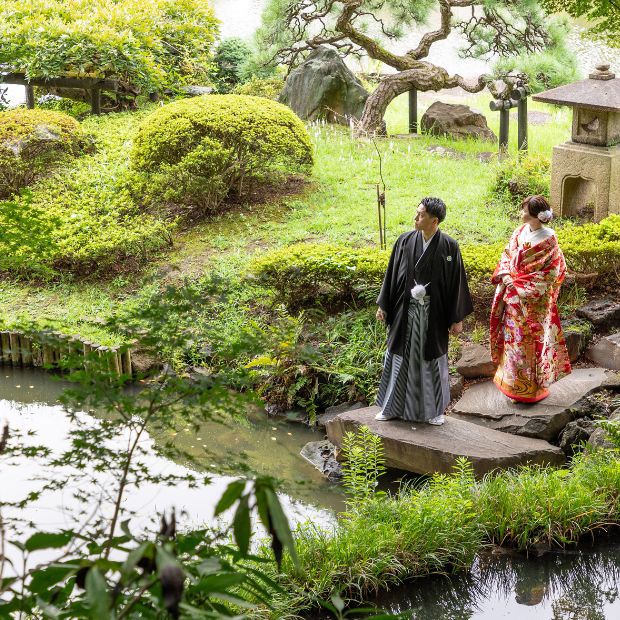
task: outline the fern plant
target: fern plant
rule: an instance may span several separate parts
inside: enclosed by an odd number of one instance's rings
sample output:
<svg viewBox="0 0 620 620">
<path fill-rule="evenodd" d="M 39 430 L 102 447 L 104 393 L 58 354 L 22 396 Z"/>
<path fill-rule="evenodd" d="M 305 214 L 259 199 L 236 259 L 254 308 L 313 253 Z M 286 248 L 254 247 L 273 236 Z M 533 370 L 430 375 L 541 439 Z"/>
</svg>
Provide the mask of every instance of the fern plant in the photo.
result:
<svg viewBox="0 0 620 620">
<path fill-rule="evenodd" d="M 343 438 L 342 448 L 344 457 L 343 468 L 343 484 L 348 497 L 349 504 L 354 506 L 367 499 L 376 493 L 379 477 L 386 472 L 384 451 L 381 438 L 376 435 L 366 426 L 361 426 L 357 432 L 346 432 Z"/>
</svg>

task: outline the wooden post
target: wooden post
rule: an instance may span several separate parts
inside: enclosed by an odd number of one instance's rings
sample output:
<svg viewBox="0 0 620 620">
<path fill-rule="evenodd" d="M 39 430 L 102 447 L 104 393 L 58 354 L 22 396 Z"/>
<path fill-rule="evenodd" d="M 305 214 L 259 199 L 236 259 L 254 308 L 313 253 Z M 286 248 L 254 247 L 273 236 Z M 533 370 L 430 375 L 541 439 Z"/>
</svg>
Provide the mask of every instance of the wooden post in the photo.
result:
<svg viewBox="0 0 620 620">
<path fill-rule="evenodd" d="M 22 360 L 22 364 L 29 367 L 33 365 L 32 342 L 31 338 L 23 334 L 20 337 L 20 345 Z"/>
<path fill-rule="evenodd" d="M 118 348 L 114 347 L 110 349 L 110 354 L 109 367 L 111 372 L 118 376 L 121 374 L 120 359 L 118 351 Z"/>
<path fill-rule="evenodd" d="M 528 112 L 527 95 L 526 89 L 524 87 L 520 89 L 520 97 L 517 104 L 518 120 L 518 150 L 528 150 L 528 120 L 527 116 Z"/>
<path fill-rule="evenodd" d="M 9 331 L 3 331 L 0 333 L 1 353 L 1 363 L 5 364 L 9 364 L 11 360 L 10 352 L 11 352 L 10 340 Z"/>
<path fill-rule="evenodd" d="M 499 145 L 500 150 L 507 150 L 509 137 L 509 109 L 503 108 L 499 111 L 500 113 Z"/>
<path fill-rule="evenodd" d="M 26 84 L 25 89 L 25 95 L 26 105 L 28 109 L 35 109 L 35 104 L 34 87 Z"/>
<path fill-rule="evenodd" d="M 54 365 L 54 352 L 52 346 L 48 343 L 42 343 L 42 362 L 44 367 L 49 368 Z"/>
<path fill-rule="evenodd" d="M 101 99 L 101 91 L 99 87 L 93 87 L 91 90 L 91 110 L 92 114 L 97 115 L 101 115 L 101 105 L 100 107 Z"/>
<path fill-rule="evenodd" d="M 417 134 L 418 130 L 418 125 L 417 118 L 418 114 L 417 107 L 417 88 L 413 87 L 409 92 L 409 133 Z"/>
<path fill-rule="evenodd" d="M 122 349 L 121 355 L 122 369 L 122 373 L 131 377 L 133 373 L 132 374 L 131 352 L 128 346 Z"/>
<path fill-rule="evenodd" d="M 10 332 L 10 337 L 11 364 L 15 367 L 21 365 L 21 355 L 20 348 L 19 333 L 15 332 Z"/>
</svg>

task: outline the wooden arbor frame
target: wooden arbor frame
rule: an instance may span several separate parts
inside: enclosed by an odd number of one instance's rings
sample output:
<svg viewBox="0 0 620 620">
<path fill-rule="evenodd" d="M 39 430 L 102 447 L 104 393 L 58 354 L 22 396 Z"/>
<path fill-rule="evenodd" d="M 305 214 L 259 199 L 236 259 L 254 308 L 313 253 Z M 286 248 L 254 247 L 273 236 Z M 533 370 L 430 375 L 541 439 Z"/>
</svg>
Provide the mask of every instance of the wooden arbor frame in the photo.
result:
<svg viewBox="0 0 620 620">
<path fill-rule="evenodd" d="M 22 85 L 26 87 L 26 104 L 29 109 L 35 108 L 34 91 L 34 86 L 48 87 L 69 88 L 89 90 L 91 94 L 91 109 L 93 114 L 99 115 L 101 112 L 101 90 L 118 92 L 120 88 L 120 83 L 115 80 L 109 80 L 97 78 L 72 78 L 68 77 L 56 78 L 34 78 L 28 79 L 25 74 L 15 73 L 0 73 L 0 83 L 4 83 Z"/>
</svg>

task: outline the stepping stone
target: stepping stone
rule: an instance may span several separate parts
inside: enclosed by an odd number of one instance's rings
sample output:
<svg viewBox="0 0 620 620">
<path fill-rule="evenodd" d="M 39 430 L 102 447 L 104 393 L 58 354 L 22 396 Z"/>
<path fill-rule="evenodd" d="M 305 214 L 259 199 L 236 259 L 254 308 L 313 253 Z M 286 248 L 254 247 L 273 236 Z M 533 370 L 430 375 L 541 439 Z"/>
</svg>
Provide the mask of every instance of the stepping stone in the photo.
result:
<svg viewBox="0 0 620 620">
<path fill-rule="evenodd" d="M 576 315 L 588 320 L 598 326 L 606 325 L 612 327 L 620 325 L 620 303 L 614 301 L 610 299 L 600 299 L 592 301 L 576 310 Z"/>
<path fill-rule="evenodd" d="M 422 423 L 413 423 L 400 420 L 377 421 L 373 418 L 380 409 L 375 406 L 343 413 L 327 423 L 327 434 L 330 441 L 340 448 L 345 433 L 364 425 L 382 439 L 387 466 L 420 474 L 451 473 L 458 457 L 465 457 L 471 461 L 476 475 L 481 476 L 494 470 L 514 467 L 528 463 L 535 464 L 562 464 L 566 458 L 561 450 L 545 441 L 512 435 L 489 429 L 473 423 L 448 416 L 443 426 L 434 426 Z"/>
<path fill-rule="evenodd" d="M 456 404 L 450 415 L 456 419 L 465 420 L 497 431 L 547 440 L 555 440 L 566 425 L 577 416 L 573 409 L 577 402 L 591 391 L 617 381 L 615 374 L 603 368 L 585 368 L 577 369 L 550 387 L 550 396 L 536 404 L 514 403 L 501 393 L 491 381 L 482 382 L 470 387 Z"/>
</svg>

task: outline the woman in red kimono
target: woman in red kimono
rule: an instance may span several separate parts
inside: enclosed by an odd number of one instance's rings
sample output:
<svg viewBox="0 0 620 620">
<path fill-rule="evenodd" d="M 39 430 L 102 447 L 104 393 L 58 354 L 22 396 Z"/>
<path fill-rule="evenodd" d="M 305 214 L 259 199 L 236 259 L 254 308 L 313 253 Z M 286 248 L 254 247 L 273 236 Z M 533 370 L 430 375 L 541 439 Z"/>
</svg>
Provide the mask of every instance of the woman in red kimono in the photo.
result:
<svg viewBox="0 0 620 620">
<path fill-rule="evenodd" d="M 557 309 L 557 296 L 566 271 L 565 260 L 553 230 L 544 225 L 551 220 L 552 212 L 543 196 L 530 196 L 523 201 L 521 215 L 523 224 L 515 230 L 493 274 L 492 281 L 497 287 L 491 311 L 490 337 L 492 359 L 498 366 L 494 379 L 495 384 L 508 397 L 518 402 L 535 403 L 549 396 L 548 386 L 561 377 L 572 372 Z"/>
</svg>

